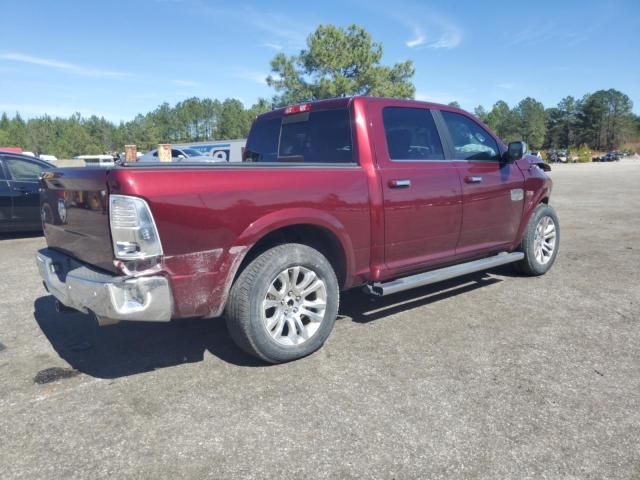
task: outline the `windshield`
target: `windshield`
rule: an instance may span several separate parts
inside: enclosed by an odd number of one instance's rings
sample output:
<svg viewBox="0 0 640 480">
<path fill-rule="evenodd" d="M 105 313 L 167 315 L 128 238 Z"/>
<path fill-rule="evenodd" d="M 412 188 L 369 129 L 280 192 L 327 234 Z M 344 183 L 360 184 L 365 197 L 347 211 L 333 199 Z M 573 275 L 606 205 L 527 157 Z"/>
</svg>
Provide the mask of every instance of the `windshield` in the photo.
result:
<svg viewBox="0 0 640 480">
<path fill-rule="evenodd" d="M 187 156 L 198 156 L 202 155 L 201 153 L 196 150 L 192 148 L 181 149 Z"/>
</svg>

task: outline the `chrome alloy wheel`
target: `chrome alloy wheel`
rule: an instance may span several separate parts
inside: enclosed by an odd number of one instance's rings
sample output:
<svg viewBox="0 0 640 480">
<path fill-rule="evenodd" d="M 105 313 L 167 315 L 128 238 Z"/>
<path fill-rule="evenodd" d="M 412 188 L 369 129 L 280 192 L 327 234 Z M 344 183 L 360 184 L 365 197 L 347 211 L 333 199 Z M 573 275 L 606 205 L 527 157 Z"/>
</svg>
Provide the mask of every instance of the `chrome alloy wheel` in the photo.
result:
<svg viewBox="0 0 640 480">
<path fill-rule="evenodd" d="M 318 330 L 324 318 L 327 301 L 327 289 L 325 284 L 314 271 L 301 266 L 294 266 L 280 272 L 272 282 L 266 294 L 262 304 L 262 318 L 265 328 L 274 340 L 283 345 L 290 346 L 302 344 L 311 338 Z"/>
<path fill-rule="evenodd" d="M 556 246 L 556 226 L 554 220 L 549 216 L 544 216 L 539 221 L 536 227 L 534 239 L 534 252 L 536 260 L 543 265 L 547 264 L 553 256 Z"/>
</svg>

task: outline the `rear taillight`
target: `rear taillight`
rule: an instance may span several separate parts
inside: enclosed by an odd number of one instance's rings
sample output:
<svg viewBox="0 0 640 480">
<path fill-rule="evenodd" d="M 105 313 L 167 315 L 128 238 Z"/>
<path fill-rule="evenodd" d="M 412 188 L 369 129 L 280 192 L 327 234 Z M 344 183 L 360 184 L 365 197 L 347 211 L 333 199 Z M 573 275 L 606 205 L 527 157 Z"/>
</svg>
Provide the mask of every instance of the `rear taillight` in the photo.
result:
<svg viewBox="0 0 640 480">
<path fill-rule="evenodd" d="M 130 260 L 143 259 L 163 255 L 162 247 L 151 211 L 147 203 L 142 198 L 122 195 L 111 195 L 109 203 L 110 224 L 112 237 L 114 254 L 117 259 Z"/>
</svg>

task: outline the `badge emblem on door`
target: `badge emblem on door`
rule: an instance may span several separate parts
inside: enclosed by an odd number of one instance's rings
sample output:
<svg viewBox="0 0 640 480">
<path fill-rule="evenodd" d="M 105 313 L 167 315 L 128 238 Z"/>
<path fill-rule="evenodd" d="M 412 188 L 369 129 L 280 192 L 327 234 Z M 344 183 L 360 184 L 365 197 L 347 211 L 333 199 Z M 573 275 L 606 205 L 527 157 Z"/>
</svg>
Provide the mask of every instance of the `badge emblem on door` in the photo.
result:
<svg viewBox="0 0 640 480">
<path fill-rule="evenodd" d="M 66 223 L 67 215 L 67 211 L 65 203 L 63 199 L 59 199 L 58 202 L 58 212 L 60 219 L 62 223 Z"/>
</svg>

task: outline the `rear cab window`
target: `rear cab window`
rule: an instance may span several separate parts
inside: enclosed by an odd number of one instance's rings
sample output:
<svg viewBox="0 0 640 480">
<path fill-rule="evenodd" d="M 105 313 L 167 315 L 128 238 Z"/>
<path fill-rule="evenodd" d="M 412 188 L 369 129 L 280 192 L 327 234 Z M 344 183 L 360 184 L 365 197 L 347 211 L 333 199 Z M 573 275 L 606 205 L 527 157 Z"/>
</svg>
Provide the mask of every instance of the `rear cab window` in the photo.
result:
<svg viewBox="0 0 640 480">
<path fill-rule="evenodd" d="M 260 118 L 255 121 L 248 138 L 243 158 L 245 162 L 320 164 L 356 164 L 353 148 L 351 121 L 349 110 L 345 108 L 326 110 L 315 110 L 272 118 Z"/>
</svg>

